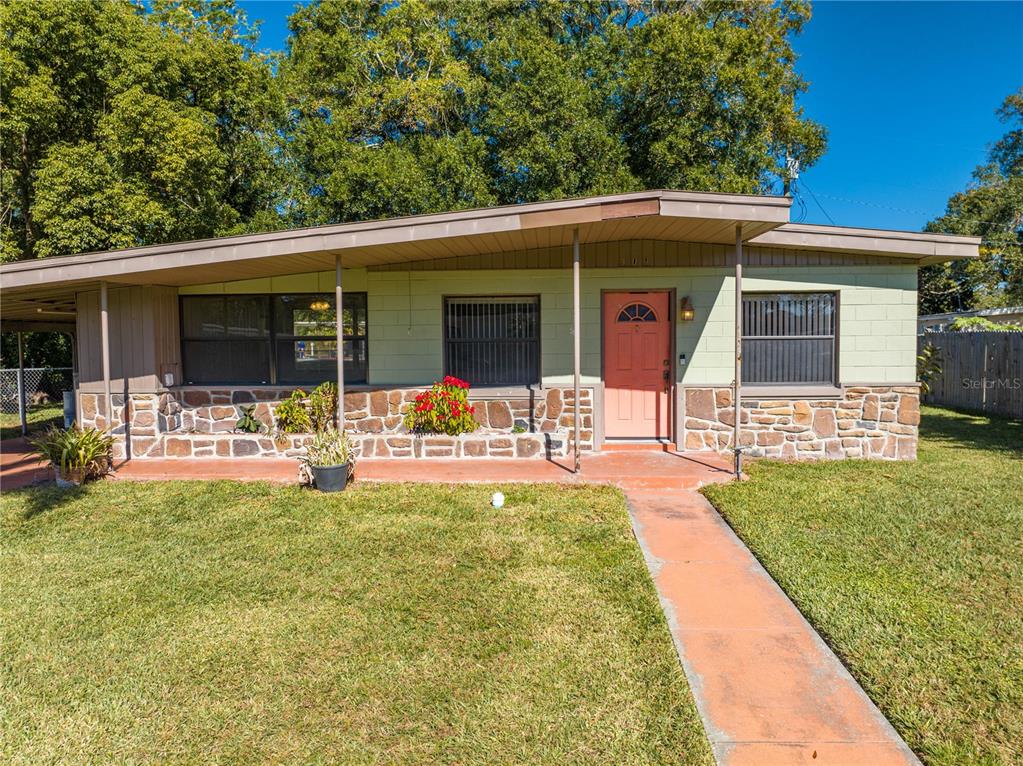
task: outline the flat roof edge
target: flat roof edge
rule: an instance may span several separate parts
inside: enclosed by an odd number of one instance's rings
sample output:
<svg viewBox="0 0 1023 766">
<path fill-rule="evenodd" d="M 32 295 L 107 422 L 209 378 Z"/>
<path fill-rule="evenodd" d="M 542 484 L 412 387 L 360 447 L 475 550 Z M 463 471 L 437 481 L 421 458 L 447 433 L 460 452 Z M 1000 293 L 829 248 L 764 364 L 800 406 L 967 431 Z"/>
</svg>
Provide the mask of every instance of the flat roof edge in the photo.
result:
<svg viewBox="0 0 1023 766">
<path fill-rule="evenodd" d="M 727 194 L 670 190 L 646 190 L 633 192 L 468 209 L 429 214 L 307 227 L 166 243 L 128 248 L 53 256 L 44 260 L 26 260 L 0 265 L 0 274 L 89 261 L 104 256 L 111 258 L 128 259 L 138 256 L 148 256 L 216 248 L 229 248 L 253 244 L 267 244 L 289 239 L 293 240 L 336 236 L 394 229 L 465 223 L 482 220 L 602 206 L 625 202 L 652 201 L 687 202 L 716 205 L 747 205 L 765 208 L 782 208 L 787 211 L 792 202 L 788 197 Z M 453 232 L 451 236 L 472 235 L 473 231 Z M 772 214 L 770 221 L 778 220 L 777 214 Z"/>
<path fill-rule="evenodd" d="M 787 223 L 749 240 L 749 244 L 773 247 L 801 249 L 814 249 L 935 260 L 978 257 L 981 238 L 928 232 L 917 232 L 795 223 Z"/>
</svg>

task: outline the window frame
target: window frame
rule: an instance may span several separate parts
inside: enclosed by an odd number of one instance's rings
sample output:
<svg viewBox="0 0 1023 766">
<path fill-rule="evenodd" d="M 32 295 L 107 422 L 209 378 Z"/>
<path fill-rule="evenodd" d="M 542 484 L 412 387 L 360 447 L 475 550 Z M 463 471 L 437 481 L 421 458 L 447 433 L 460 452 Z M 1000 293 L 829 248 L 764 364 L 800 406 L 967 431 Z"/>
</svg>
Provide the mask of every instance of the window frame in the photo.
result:
<svg viewBox="0 0 1023 766">
<path fill-rule="evenodd" d="M 269 295 L 256 293 L 211 293 L 203 294 L 179 295 L 179 352 L 181 356 L 182 378 L 182 385 L 199 386 L 232 386 L 255 385 L 273 385 L 275 366 L 273 343 L 273 328 L 272 303 Z M 261 343 L 266 345 L 268 365 L 266 380 L 249 382 L 219 377 L 216 382 L 211 381 L 199 383 L 188 382 L 188 368 L 185 349 L 187 343 L 221 343 L 227 341 L 245 339 L 219 338 L 199 338 L 187 336 L 185 332 L 185 300 L 194 298 L 199 299 L 218 298 L 222 299 L 237 298 L 262 299 L 266 307 L 267 334 L 263 337 L 249 340 L 250 343 Z"/>
<path fill-rule="evenodd" d="M 840 339 L 841 331 L 840 316 L 840 305 L 841 291 L 836 289 L 801 290 L 763 290 L 743 291 L 740 300 L 750 297 L 779 296 L 787 295 L 796 296 L 819 295 L 830 295 L 833 299 L 833 334 L 809 336 L 805 335 L 789 335 L 757 336 L 747 335 L 744 321 L 742 328 L 743 361 L 746 357 L 746 340 L 791 339 L 796 338 L 821 339 L 832 338 L 832 354 L 831 377 L 829 381 L 818 381 L 814 382 L 796 381 L 762 382 L 748 380 L 744 373 L 742 381 L 744 388 L 760 390 L 771 393 L 787 390 L 800 389 L 826 391 L 839 390 L 842 386 L 840 375 Z"/>
<path fill-rule="evenodd" d="M 276 328 L 278 298 L 309 298 L 320 296 L 333 300 L 334 294 L 323 292 L 288 292 L 288 293 L 270 293 L 271 315 L 270 334 L 273 345 L 271 362 L 273 369 L 274 385 L 293 386 L 303 386 L 320 385 L 315 381 L 302 381 L 279 383 L 280 373 L 278 365 L 278 342 L 292 343 L 299 340 L 314 341 L 337 341 L 336 336 L 299 336 L 292 333 L 278 333 Z M 365 360 L 366 375 L 363 380 L 350 379 L 346 371 L 345 378 L 346 384 L 351 380 L 352 385 L 363 385 L 368 382 L 369 362 L 370 362 L 369 347 L 368 293 L 364 291 L 343 292 L 342 301 L 342 311 L 345 304 L 345 297 L 355 295 L 362 296 L 364 303 L 366 334 L 362 335 L 354 334 L 344 334 L 338 344 L 338 353 L 343 355 L 345 341 L 363 341 L 366 349 Z M 353 330 L 357 328 L 358 322 L 353 318 Z"/>
<path fill-rule="evenodd" d="M 178 294 L 179 318 L 179 352 L 181 356 L 182 381 L 181 385 L 195 387 L 223 386 L 232 387 L 263 386 L 275 386 L 292 387 L 318 385 L 316 381 L 288 383 L 279 384 L 278 358 L 277 347 L 278 341 L 292 341 L 297 339 L 316 340 L 338 340 L 334 337 L 322 336 L 296 336 L 276 331 L 277 314 L 276 299 L 282 297 L 305 297 L 326 296 L 332 299 L 333 295 L 324 291 L 306 292 L 247 293 L 212 293 Z M 194 298 L 220 298 L 225 299 L 238 298 L 261 299 L 266 303 L 268 332 L 264 338 L 254 339 L 246 342 L 267 344 L 269 370 L 267 380 L 244 380 L 219 378 L 215 381 L 190 382 L 184 344 L 198 342 L 220 342 L 245 339 L 217 338 L 198 338 L 185 336 L 185 301 Z M 366 349 L 366 381 L 352 381 L 354 385 L 363 385 L 368 382 L 369 363 L 370 359 L 368 293 L 363 290 L 343 293 L 342 302 L 343 309 L 346 296 L 360 295 L 365 302 L 366 324 L 366 335 L 344 335 L 340 342 L 339 353 L 343 354 L 343 342 L 350 340 L 364 340 Z M 353 322 L 354 330 L 358 322 Z"/>
<path fill-rule="evenodd" d="M 474 389 L 542 389 L 543 372 L 542 321 L 542 297 L 540 293 L 492 293 L 490 294 L 454 294 L 441 296 L 442 351 L 442 371 L 444 375 L 451 375 L 449 347 L 448 324 L 448 306 L 451 301 L 496 301 L 508 299 L 521 299 L 534 301 L 536 308 L 536 335 L 535 339 L 536 371 L 536 380 L 529 382 L 499 383 L 478 383 L 472 380 L 468 381 Z"/>
</svg>

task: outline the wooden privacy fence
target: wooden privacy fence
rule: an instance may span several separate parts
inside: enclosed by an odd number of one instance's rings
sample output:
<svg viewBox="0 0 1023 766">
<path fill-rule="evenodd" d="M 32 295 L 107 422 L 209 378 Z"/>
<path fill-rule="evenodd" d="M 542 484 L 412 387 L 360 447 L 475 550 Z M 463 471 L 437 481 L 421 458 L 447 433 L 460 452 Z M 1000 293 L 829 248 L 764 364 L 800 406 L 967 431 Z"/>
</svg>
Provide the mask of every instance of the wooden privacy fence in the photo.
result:
<svg viewBox="0 0 1023 766">
<path fill-rule="evenodd" d="M 1023 332 L 938 332 L 918 335 L 918 351 L 928 344 L 939 350 L 941 372 L 930 381 L 931 391 L 922 397 L 925 403 L 1004 417 L 1023 419 Z"/>
</svg>

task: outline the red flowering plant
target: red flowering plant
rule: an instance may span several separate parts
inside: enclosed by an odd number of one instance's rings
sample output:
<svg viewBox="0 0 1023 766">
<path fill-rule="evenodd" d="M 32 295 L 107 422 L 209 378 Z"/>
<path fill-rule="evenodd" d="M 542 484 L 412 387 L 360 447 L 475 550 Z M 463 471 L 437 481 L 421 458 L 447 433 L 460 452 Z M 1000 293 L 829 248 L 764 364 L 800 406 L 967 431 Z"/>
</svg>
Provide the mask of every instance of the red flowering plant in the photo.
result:
<svg viewBox="0 0 1023 766">
<path fill-rule="evenodd" d="M 405 415 L 404 422 L 406 429 L 415 433 L 439 433 L 453 436 L 473 431 L 479 426 L 474 417 L 475 409 L 468 401 L 469 383 L 452 376 L 446 376 L 441 382 L 437 382 L 428 390 L 417 395 Z"/>
</svg>

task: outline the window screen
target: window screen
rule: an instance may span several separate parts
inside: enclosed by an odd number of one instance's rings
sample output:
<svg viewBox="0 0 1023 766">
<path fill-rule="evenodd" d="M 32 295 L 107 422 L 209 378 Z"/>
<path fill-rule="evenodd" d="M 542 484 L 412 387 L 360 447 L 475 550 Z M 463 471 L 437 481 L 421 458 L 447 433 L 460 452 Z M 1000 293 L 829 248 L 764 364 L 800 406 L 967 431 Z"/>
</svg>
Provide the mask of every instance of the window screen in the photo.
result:
<svg viewBox="0 0 1023 766">
<path fill-rule="evenodd" d="M 790 294 L 750 294 L 742 296 L 743 344 L 742 373 L 744 382 L 766 384 L 836 384 L 835 340 L 836 336 L 836 296 L 832 293 L 794 293 Z"/>
<path fill-rule="evenodd" d="M 539 316 L 539 298 L 535 296 L 519 297 L 463 297 L 446 299 L 444 321 L 446 373 L 463 379 L 475 386 L 488 385 L 517 385 L 538 383 L 540 378 Z"/>
<path fill-rule="evenodd" d="M 266 296 L 191 296 L 182 299 L 181 308 L 182 326 L 182 351 L 185 383 L 192 384 L 270 383 L 271 379 L 270 351 L 269 302 Z"/>
<path fill-rule="evenodd" d="M 311 385 L 336 378 L 337 345 L 333 294 L 309 294 L 299 295 L 186 296 L 181 298 L 183 368 L 185 384 L 278 384 Z M 366 382 L 368 353 L 366 293 L 345 293 L 343 302 L 345 381 L 356 383 Z"/>
</svg>

